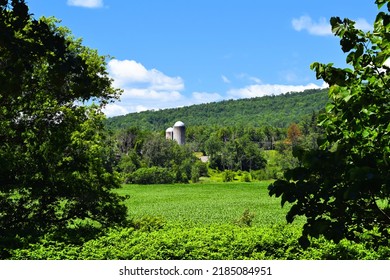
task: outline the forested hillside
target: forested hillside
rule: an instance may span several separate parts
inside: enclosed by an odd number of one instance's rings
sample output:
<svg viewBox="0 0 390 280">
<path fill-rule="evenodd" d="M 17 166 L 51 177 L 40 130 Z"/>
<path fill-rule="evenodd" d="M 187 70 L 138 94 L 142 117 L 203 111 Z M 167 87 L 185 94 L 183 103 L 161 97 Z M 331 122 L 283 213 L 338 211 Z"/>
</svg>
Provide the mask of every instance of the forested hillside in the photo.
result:
<svg viewBox="0 0 390 280">
<path fill-rule="evenodd" d="M 328 100 L 327 89 L 320 90 L 307 90 L 303 92 L 289 93 L 276 96 L 257 97 L 248 99 L 232 100 L 211 103 L 178 108 L 155 111 L 148 111 L 110 118 L 107 121 L 108 126 L 113 130 L 122 129 L 128 127 L 137 127 L 143 130 L 164 130 L 174 124 L 177 120 L 181 120 L 188 126 L 245 126 L 259 127 L 264 125 L 282 128 L 287 128 L 292 122 L 299 122 L 302 118 L 320 110 L 324 108 Z"/>
</svg>

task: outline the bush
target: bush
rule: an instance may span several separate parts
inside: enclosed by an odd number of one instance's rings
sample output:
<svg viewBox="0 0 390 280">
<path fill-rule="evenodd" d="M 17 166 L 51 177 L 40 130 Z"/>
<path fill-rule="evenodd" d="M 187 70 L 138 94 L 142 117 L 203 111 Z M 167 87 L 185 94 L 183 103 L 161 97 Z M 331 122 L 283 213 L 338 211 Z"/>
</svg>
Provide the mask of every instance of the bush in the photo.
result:
<svg viewBox="0 0 390 280">
<path fill-rule="evenodd" d="M 244 182 L 251 182 L 251 176 L 249 172 L 245 171 L 244 171 L 241 177 L 241 181 Z"/>
<path fill-rule="evenodd" d="M 200 161 L 199 160 L 195 162 L 195 165 L 199 170 L 200 177 L 207 177 L 209 176 L 208 169 L 208 164 Z"/>
<path fill-rule="evenodd" d="M 283 175 L 283 174 L 280 168 L 269 166 L 268 166 L 264 169 L 251 171 L 251 173 L 252 179 L 261 181 L 263 180 L 278 179 L 282 177 Z"/>
<path fill-rule="evenodd" d="M 241 217 L 233 223 L 239 226 L 252 226 L 253 221 L 255 217 L 255 214 L 249 211 L 249 209 L 246 209 L 243 213 Z"/>
<path fill-rule="evenodd" d="M 200 170 L 198 166 L 197 165 L 193 165 L 191 171 L 191 179 L 192 183 L 200 182 L 199 181 L 200 175 Z"/>
<path fill-rule="evenodd" d="M 188 178 L 186 172 L 179 168 L 175 171 L 174 175 L 175 173 L 175 182 L 178 183 L 188 183 Z"/>
<path fill-rule="evenodd" d="M 165 184 L 174 183 L 175 179 L 175 177 L 168 169 L 160 167 L 151 167 L 149 168 L 141 168 L 137 170 L 131 174 L 128 181 L 132 183 L 139 184 Z"/>
<path fill-rule="evenodd" d="M 225 170 L 222 174 L 222 178 L 223 182 L 230 182 L 234 181 L 235 177 L 235 175 L 233 171 L 231 170 Z"/>
</svg>

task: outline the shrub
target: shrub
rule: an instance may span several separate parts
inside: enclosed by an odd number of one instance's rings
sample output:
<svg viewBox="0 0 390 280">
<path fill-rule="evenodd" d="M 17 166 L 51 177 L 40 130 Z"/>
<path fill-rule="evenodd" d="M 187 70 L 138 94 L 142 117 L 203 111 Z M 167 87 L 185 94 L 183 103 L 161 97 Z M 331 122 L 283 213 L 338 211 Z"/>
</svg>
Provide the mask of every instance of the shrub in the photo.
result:
<svg viewBox="0 0 390 280">
<path fill-rule="evenodd" d="M 244 182 L 251 182 L 251 176 L 249 172 L 245 171 L 244 171 L 241 177 L 241 181 Z"/>
<path fill-rule="evenodd" d="M 203 177 L 207 177 L 209 176 L 208 171 L 208 164 L 206 163 L 200 162 L 202 161 L 198 161 L 195 163 L 198 168 L 199 168 L 200 176 Z"/>
<path fill-rule="evenodd" d="M 230 182 L 234 181 L 235 177 L 235 175 L 233 171 L 231 170 L 225 170 L 222 174 L 222 178 L 223 182 Z"/>
<path fill-rule="evenodd" d="M 179 168 L 180 169 L 176 170 L 175 175 L 175 182 L 178 183 L 188 183 L 188 178 L 186 172 Z"/>
<path fill-rule="evenodd" d="M 255 217 L 255 214 L 249 211 L 249 209 L 246 209 L 243 213 L 241 217 L 233 223 L 239 226 L 251 226 L 253 221 Z"/>
<path fill-rule="evenodd" d="M 160 167 L 152 167 L 148 168 L 141 168 L 132 173 L 129 178 L 129 182 L 137 184 L 165 184 L 174 183 L 175 179 L 175 177 L 168 169 Z"/>
<path fill-rule="evenodd" d="M 251 173 L 252 179 L 259 180 L 265 180 L 276 179 L 283 175 L 278 167 L 267 166 L 265 169 L 251 171 Z"/>
<path fill-rule="evenodd" d="M 193 165 L 191 169 L 191 179 L 192 183 L 194 183 L 199 182 L 200 174 L 200 170 L 198 166 L 197 165 Z"/>
</svg>

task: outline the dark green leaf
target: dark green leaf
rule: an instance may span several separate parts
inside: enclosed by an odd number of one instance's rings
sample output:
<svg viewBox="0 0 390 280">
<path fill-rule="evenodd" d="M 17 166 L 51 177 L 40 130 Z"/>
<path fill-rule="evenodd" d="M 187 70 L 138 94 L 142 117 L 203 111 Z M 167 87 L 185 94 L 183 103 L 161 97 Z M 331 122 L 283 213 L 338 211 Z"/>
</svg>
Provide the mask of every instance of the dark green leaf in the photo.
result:
<svg viewBox="0 0 390 280">
<path fill-rule="evenodd" d="M 378 9 L 383 8 L 381 7 L 389 1 L 386 0 L 376 0 L 375 2 L 378 7 Z"/>
</svg>

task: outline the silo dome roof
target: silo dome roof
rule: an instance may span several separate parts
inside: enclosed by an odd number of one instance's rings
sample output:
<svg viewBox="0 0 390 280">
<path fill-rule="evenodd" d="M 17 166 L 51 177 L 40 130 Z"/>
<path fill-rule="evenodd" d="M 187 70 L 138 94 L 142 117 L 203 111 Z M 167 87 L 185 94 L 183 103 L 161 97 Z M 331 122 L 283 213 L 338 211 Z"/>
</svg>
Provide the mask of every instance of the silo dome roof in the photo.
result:
<svg viewBox="0 0 390 280">
<path fill-rule="evenodd" d="M 182 127 L 186 125 L 182 122 L 180 121 L 177 121 L 174 125 L 174 127 Z"/>
<path fill-rule="evenodd" d="M 166 132 L 173 132 L 173 128 L 171 127 L 170 127 L 166 129 Z"/>
</svg>

